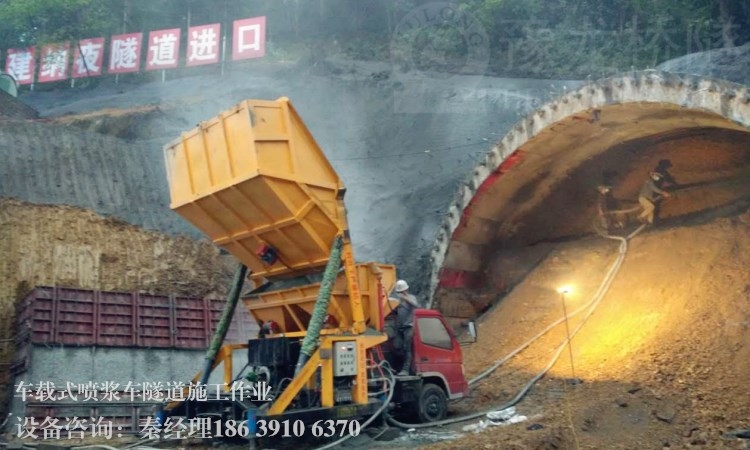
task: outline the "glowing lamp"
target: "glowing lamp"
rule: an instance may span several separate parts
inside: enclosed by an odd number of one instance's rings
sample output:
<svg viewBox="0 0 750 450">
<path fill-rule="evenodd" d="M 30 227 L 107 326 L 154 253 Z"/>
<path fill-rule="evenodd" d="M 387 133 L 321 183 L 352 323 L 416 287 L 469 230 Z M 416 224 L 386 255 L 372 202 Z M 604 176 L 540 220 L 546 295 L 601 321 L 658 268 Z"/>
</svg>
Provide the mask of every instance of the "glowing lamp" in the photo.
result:
<svg viewBox="0 0 750 450">
<path fill-rule="evenodd" d="M 562 286 L 557 289 L 557 291 L 558 293 L 563 294 L 568 294 L 573 291 L 571 286 Z"/>
</svg>

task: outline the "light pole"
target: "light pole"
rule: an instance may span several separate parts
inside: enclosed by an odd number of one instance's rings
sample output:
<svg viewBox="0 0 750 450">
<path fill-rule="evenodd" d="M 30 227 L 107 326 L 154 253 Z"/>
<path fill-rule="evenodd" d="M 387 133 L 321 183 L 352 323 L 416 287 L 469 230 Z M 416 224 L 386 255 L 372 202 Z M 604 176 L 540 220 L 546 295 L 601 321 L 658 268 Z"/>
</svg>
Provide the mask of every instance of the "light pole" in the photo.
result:
<svg viewBox="0 0 750 450">
<path fill-rule="evenodd" d="M 570 362 L 572 375 L 573 379 L 575 379 L 575 374 L 571 341 L 568 319 L 566 308 L 565 299 L 565 295 L 571 292 L 573 290 L 568 286 L 563 286 L 558 289 L 558 291 L 561 295 L 562 306 L 563 308 L 565 321 L 567 340 L 567 344 L 569 351 Z"/>
</svg>

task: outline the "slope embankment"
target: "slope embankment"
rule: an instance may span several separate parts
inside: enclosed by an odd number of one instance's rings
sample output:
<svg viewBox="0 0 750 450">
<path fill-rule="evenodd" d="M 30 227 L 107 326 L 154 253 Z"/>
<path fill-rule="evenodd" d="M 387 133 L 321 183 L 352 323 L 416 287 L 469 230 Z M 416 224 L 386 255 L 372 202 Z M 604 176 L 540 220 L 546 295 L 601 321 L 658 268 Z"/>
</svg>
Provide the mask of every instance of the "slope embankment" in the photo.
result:
<svg viewBox="0 0 750 450">
<path fill-rule="evenodd" d="M 35 205 L 15 200 L 0 199 L 0 413 L 4 411 L 10 390 L 8 385 L 13 381 L 10 369 L 15 353 L 15 305 L 36 286 L 57 286 L 86 289 L 131 292 L 135 291 L 202 298 L 206 297 L 221 298 L 226 290 L 232 275 L 232 261 L 219 254 L 218 249 L 206 240 L 198 241 L 185 237 L 176 237 L 145 230 L 116 219 L 103 217 L 82 208 L 57 205 Z"/>
</svg>

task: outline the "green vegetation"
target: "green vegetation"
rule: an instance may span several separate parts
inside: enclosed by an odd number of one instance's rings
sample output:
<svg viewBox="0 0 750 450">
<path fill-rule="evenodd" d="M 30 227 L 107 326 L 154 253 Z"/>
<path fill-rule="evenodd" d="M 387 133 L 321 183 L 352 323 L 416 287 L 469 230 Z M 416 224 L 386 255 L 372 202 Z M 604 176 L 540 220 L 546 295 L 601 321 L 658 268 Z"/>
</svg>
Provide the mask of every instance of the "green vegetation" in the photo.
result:
<svg viewBox="0 0 750 450">
<path fill-rule="evenodd" d="M 496 74 L 535 77 L 576 77 L 595 76 L 627 69 L 652 67 L 667 59 L 693 52 L 750 43 L 750 2 L 725 0 L 457 0 L 445 9 L 445 3 L 420 0 L 6 0 L 0 0 L 0 49 L 116 34 L 218 22 L 230 27 L 233 19 L 258 15 L 268 16 L 269 57 L 285 59 L 300 52 L 300 47 L 315 58 L 337 53 L 360 59 L 396 60 L 404 69 L 408 65 L 441 70 L 457 70 L 472 62 L 481 70 L 487 60 L 489 70 Z"/>
</svg>

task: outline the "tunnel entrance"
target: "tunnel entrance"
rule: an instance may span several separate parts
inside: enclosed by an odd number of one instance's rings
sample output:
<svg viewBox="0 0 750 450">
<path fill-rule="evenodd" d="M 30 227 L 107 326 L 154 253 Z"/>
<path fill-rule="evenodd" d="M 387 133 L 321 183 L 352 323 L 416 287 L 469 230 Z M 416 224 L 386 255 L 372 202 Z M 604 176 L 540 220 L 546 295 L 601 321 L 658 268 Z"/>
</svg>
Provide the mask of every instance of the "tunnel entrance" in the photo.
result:
<svg viewBox="0 0 750 450">
<path fill-rule="evenodd" d="M 592 84 L 545 106 L 520 123 L 495 147 L 475 170 L 472 179 L 459 193 L 433 249 L 432 303 L 457 325 L 486 311 L 541 260 L 552 243 L 591 235 L 596 214 L 597 186 L 604 183 L 612 185 L 614 196 L 622 207 L 637 207 L 638 192 L 652 169 L 666 162 L 677 186 L 665 186 L 675 194 L 659 208 L 660 227 L 701 223 L 714 218 L 746 210 L 750 202 L 750 134 L 746 127 L 750 120 L 748 88 L 729 83 L 683 77 L 649 71 Z"/>
<path fill-rule="evenodd" d="M 456 289 L 446 288 L 441 291 L 441 301 L 469 301 L 476 314 L 484 313 L 494 302 L 524 279 L 559 242 L 582 239 L 595 233 L 597 184 L 612 185 L 617 207 L 621 209 L 640 209 L 637 200 L 639 191 L 649 172 L 658 166 L 666 163 L 672 182 L 664 186 L 673 196 L 657 205 L 658 228 L 702 224 L 716 218 L 734 215 L 747 210 L 750 205 L 750 133 L 718 128 L 681 129 L 624 142 L 582 163 L 550 190 L 549 195 L 526 215 L 522 224 L 514 233 L 499 237 L 481 249 L 482 268 L 477 281 Z M 519 198 L 534 191 L 540 181 L 534 179 L 520 189 Z M 633 230 L 635 225 L 631 223 L 623 230 L 612 230 L 621 234 Z"/>
<path fill-rule="evenodd" d="M 468 319 L 478 317 L 479 341 L 465 350 L 464 362 L 467 375 L 485 374 L 488 367 L 497 368 L 472 392 L 480 407 L 499 404 L 543 374 L 546 381 L 534 385 L 524 414 L 553 415 L 565 407 L 560 400 L 565 395 L 568 411 L 561 423 L 578 423 L 588 439 L 622 443 L 630 449 L 644 446 L 628 439 L 647 436 L 655 442 L 679 442 L 684 439 L 684 424 L 714 436 L 746 422 L 750 407 L 742 394 L 748 390 L 750 295 L 750 253 L 750 157 L 750 95 L 746 86 L 648 71 L 594 83 L 549 104 L 522 121 L 493 148 L 459 192 L 433 248 L 432 306 L 441 310 L 458 330 Z M 661 163 L 677 183 L 664 186 L 674 194 L 660 205 L 658 223 L 623 243 L 595 235 L 593 224 L 596 217 L 597 185 L 610 184 L 620 207 L 637 206 L 638 193 L 649 173 Z M 562 396 L 554 389 L 562 384 Z"/>
</svg>

